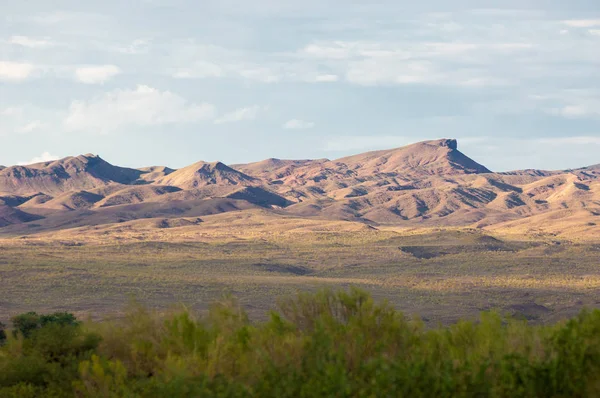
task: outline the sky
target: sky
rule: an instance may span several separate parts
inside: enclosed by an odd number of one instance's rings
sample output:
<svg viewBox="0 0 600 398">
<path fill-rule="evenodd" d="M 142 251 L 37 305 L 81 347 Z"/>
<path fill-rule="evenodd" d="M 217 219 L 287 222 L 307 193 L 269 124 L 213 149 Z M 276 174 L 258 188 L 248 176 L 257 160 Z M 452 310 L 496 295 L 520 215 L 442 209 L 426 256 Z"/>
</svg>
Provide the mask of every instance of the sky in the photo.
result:
<svg viewBox="0 0 600 398">
<path fill-rule="evenodd" d="M 108 0 L 98 1 L 46 0 L 0 1 L 0 165 L 22 164 L 87 153 L 97 154 L 113 164 L 132 167 L 163 165 L 178 168 L 200 160 L 242 163 L 270 158 L 335 158 L 376 149 L 387 149 L 429 139 L 457 138 L 460 150 L 494 171 L 574 168 L 600 163 L 600 2 L 596 0 L 510 0 L 496 1 L 452 0 L 390 1 L 308 0 Z"/>
</svg>

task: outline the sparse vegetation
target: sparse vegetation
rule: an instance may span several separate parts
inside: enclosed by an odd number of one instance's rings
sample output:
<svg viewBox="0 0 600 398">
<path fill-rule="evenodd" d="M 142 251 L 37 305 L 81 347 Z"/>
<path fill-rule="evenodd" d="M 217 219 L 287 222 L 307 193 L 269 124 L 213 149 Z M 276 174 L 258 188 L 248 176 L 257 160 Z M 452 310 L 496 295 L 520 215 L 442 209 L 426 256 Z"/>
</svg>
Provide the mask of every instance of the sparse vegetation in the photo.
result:
<svg viewBox="0 0 600 398">
<path fill-rule="evenodd" d="M 122 319 L 102 322 L 50 322 L 29 331 L 28 335 L 8 333 L 8 340 L 0 349 L 0 397 L 162 397 L 207 396 L 240 397 L 244 396 L 311 397 L 325 396 L 354 397 L 360 396 L 517 397 L 590 397 L 600 395 L 600 311 L 585 311 L 571 320 L 545 326 L 533 326 L 522 320 L 506 319 L 496 313 L 483 313 L 476 322 L 462 321 L 447 327 L 428 328 L 418 319 L 404 316 L 387 303 L 377 303 L 365 292 L 353 288 L 348 291 L 323 290 L 313 294 L 304 293 L 286 300 L 264 322 L 254 323 L 231 297 L 213 304 L 205 316 L 197 317 L 186 309 L 161 314 L 133 304 Z M 64 314 L 47 319 L 74 319 Z"/>
<path fill-rule="evenodd" d="M 336 221 L 283 219 L 272 219 L 262 213 L 253 216 L 243 213 L 203 217 L 202 228 L 188 227 L 169 229 L 129 229 L 127 225 L 66 233 L 58 232 L 51 236 L 0 240 L 0 320 L 6 324 L 11 316 L 31 311 L 46 312 L 71 311 L 79 317 L 113 315 L 133 296 L 149 307 L 164 309 L 177 302 L 184 302 L 196 311 L 205 311 L 210 300 L 226 292 L 233 292 L 253 319 L 262 319 L 278 297 L 293 295 L 298 291 L 314 291 L 322 287 L 341 288 L 353 285 L 368 290 L 378 299 L 386 299 L 398 309 L 408 314 L 420 314 L 430 326 L 453 323 L 460 319 L 476 317 L 481 311 L 492 310 L 524 317 L 539 323 L 550 322 L 574 316 L 584 307 L 597 307 L 600 303 L 600 277 L 598 273 L 598 256 L 600 245 L 593 243 L 554 242 L 556 238 L 529 240 L 498 236 L 494 240 L 481 231 L 469 229 L 389 230 L 357 229 L 341 230 L 343 225 Z M 430 258 L 423 258 L 415 249 L 419 249 Z M 406 251 L 407 246 L 419 256 Z"/>
</svg>

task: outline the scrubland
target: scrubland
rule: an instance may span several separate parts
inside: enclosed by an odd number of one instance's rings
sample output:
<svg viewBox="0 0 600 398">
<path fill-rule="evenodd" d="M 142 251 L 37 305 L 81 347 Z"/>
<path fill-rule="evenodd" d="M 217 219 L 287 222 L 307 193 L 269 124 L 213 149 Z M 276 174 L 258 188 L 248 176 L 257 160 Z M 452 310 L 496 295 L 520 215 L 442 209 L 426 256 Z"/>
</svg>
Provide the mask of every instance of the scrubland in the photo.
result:
<svg viewBox="0 0 600 398">
<path fill-rule="evenodd" d="M 427 328 L 420 319 L 403 315 L 386 302 L 376 303 L 366 292 L 354 288 L 344 291 L 322 290 L 314 294 L 303 294 L 280 301 L 278 308 L 261 322 L 252 322 L 232 297 L 213 302 L 205 316 L 196 316 L 187 308 L 160 313 L 132 303 L 121 319 L 109 321 L 81 323 L 68 314 L 61 313 L 42 316 L 32 313 L 16 316 L 0 348 L 0 397 L 182 397 L 186 396 L 259 397 L 357 397 L 361 396 L 460 397 L 591 397 L 600 395 L 600 311 L 585 311 L 570 320 L 544 326 L 534 326 L 521 319 L 507 318 L 492 312 L 482 313 L 475 322 L 464 321 L 445 327 Z"/>
</svg>

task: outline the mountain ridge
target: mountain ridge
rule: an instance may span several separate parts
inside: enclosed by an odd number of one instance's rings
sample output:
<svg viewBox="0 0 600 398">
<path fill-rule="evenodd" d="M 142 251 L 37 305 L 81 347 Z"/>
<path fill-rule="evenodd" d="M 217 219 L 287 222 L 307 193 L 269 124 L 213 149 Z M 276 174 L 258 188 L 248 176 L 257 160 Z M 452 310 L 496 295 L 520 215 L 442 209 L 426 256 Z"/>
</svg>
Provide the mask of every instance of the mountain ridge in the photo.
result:
<svg viewBox="0 0 600 398">
<path fill-rule="evenodd" d="M 116 223 L 126 219 L 165 217 L 174 218 L 182 215 L 201 216 L 206 212 L 242 211 L 259 207 L 282 215 L 354 221 L 375 225 L 438 226 L 470 226 L 482 228 L 504 225 L 511 230 L 525 228 L 529 219 L 537 229 L 546 227 L 539 220 L 566 217 L 565 208 L 584 214 L 600 214 L 600 164 L 564 171 L 529 170 L 495 173 L 459 151 L 457 139 L 445 139 L 425 141 L 394 149 L 372 151 L 336 159 L 312 159 L 289 160 L 272 158 L 257 162 L 229 166 L 221 162 L 198 162 L 179 169 L 157 166 L 134 169 L 112 165 L 97 155 L 88 154 L 22 166 L 10 166 L 0 170 L 0 203 L 3 207 L 3 225 L 0 232 L 34 233 L 53 228 L 67 228 L 72 224 Z M 595 230 L 596 222 L 569 216 L 569 223 L 587 223 L 585 228 Z"/>
</svg>

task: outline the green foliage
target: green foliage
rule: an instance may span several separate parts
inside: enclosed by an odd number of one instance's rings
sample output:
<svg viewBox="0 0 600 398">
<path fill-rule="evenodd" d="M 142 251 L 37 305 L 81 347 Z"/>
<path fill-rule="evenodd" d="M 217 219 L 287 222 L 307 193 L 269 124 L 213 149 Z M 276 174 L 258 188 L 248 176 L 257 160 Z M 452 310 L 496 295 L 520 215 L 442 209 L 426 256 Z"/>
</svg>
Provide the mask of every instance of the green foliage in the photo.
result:
<svg viewBox="0 0 600 398">
<path fill-rule="evenodd" d="M 0 324 L 0 346 L 3 345 L 6 340 L 6 337 L 5 326 L 1 321 Z"/>
<path fill-rule="evenodd" d="M 60 312 L 47 315 L 39 315 L 35 312 L 30 312 L 23 314 L 11 318 L 15 334 L 20 333 L 25 337 L 29 337 L 32 332 L 45 326 L 53 324 L 60 325 L 68 325 L 73 326 L 79 323 L 73 314 Z"/>
<path fill-rule="evenodd" d="M 123 319 L 82 325 L 76 322 L 47 322 L 26 333 L 8 335 L 8 341 L 0 350 L 0 396 L 152 397 L 220 396 L 225 397 L 269 396 L 286 397 L 330 397 L 394 396 L 427 397 L 591 397 L 600 395 L 600 311 L 587 311 L 568 321 L 548 326 L 533 326 L 522 320 L 507 319 L 496 313 L 484 313 L 474 322 L 463 321 L 449 327 L 426 329 L 420 320 L 405 317 L 386 303 L 377 303 L 365 292 L 353 288 L 348 291 L 321 291 L 315 294 L 301 294 L 280 303 L 280 310 L 261 323 L 252 323 L 231 297 L 214 304 L 206 316 L 198 318 L 185 309 L 163 316 L 134 304 Z M 23 327 L 32 316 L 26 313 L 19 326 Z"/>
<path fill-rule="evenodd" d="M 30 396 L 35 397 L 43 396 L 54 397 L 70 396 L 72 380 L 77 378 L 78 363 L 87 358 L 97 349 L 101 336 L 85 330 L 72 314 L 60 313 L 48 315 L 39 315 L 35 313 L 26 313 L 13 318 L 14 333 L 7 334 L 7 342 L 0 350 L 0 397 L 8 396 L 23 397 Z"/>
</svg>

